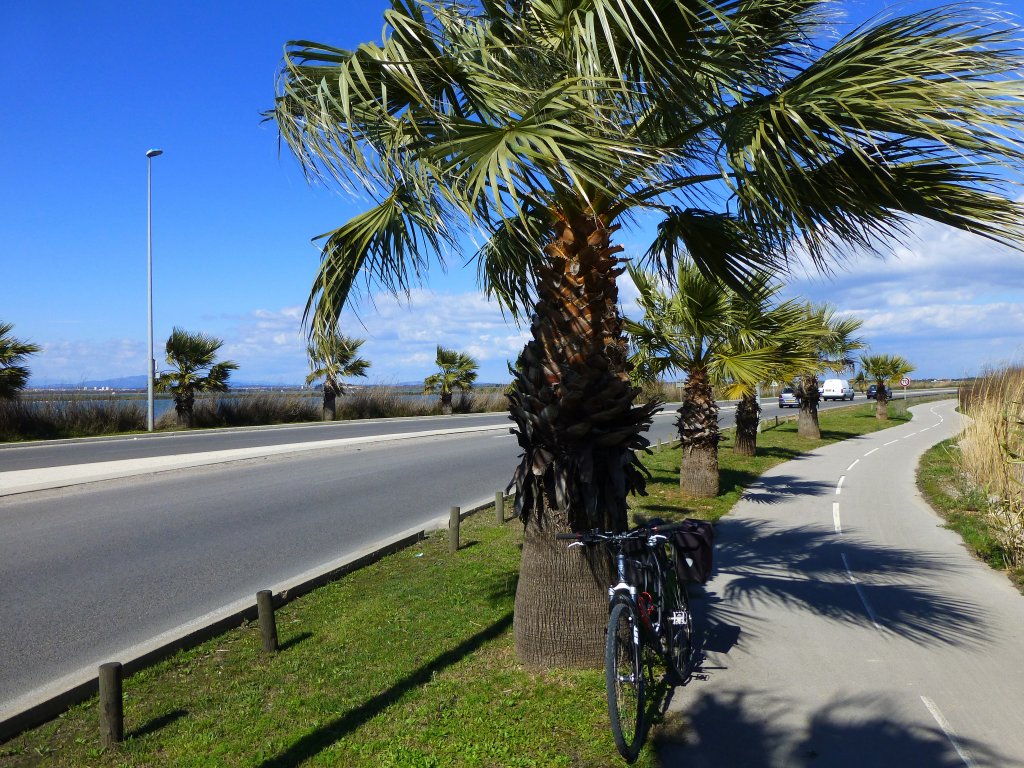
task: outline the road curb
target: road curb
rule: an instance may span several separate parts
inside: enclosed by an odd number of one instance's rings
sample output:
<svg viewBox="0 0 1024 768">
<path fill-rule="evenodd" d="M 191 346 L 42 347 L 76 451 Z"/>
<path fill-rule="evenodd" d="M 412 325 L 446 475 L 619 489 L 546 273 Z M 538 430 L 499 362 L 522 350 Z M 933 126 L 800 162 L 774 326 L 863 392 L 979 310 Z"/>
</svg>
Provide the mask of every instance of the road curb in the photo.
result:
<svg viewBox="0 0 1024 768">
<path fill-rule="evenodd" d="M 241 599 L 146 641 L 110 655 L 109 659 L 121 662 L 125 677 L 181 651 L 188 649 L 257 618 L 256 595 Z M 53 719 L 77 704 L 87 700 L 98 692 L 98 662 L 17 698 L 0 711 L 0 744 L 23 732 Z M 385 557 L 414 545 L 431 533 L 446 528 L 449 522 L 449 514 L 444 514 L 350 554 L 308 570 L 271 587 L 274 605 L 278 607 Z M 461 514 L 462 519 L 493 506 L 494 497 L 466 505 Z"/>
</svg>

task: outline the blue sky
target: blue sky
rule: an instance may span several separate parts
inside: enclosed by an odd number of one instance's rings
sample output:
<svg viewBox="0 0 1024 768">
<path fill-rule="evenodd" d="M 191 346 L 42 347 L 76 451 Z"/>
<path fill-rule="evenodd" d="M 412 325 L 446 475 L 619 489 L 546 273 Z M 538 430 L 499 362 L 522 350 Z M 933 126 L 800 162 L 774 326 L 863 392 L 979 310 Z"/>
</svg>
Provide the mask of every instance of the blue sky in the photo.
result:
<svg viewBox="0 0 1024 768">
<path fill-rule="evenodd" d="M 34 383 L 67 383 L 145 373 L 146 346 L 146 149 L 159 146 L 166 154 L 153 160 L 155 327 L 157 358 L 173 325 L 223 337 L 225 355 L 241 364 L 236 380 L 298 384 L 307 372 L 299 320 L 320 255 L 310 239 L 357 214 L 366 202 L 306 183 L 290 154 L 279 154 L 274 126 L 261 123 L 260 112 L 272 106 L 275 76 L 285 40 L 306 38 L 347 47 L 379 38 L 385 2 L 176 2 L 53 2 L 5 4 L 0 13 L 0 58 L 6 83 L 0 166 L 0 249 L 5 277 L 0 321 L 15 323 L 15 333 L 44 347 L 31 361 Z M 1024 357 L 1024 256 L 948 230 L 922 224 L 914 241 L 893 260 L 853 259 L 827 279 L 799 272 L 789 282 L 788 293 L 831 302 L 865 320 L 863 332 L 873 351 L 903 354 L 915 363 L 921 377 L 958 376 Z M 347 317 L 347 331 L 368 338 L 362 352 L 372 361 L 371 382 L 419 381 L 428 373 L 437 342 L 476 354 L 484 381 L 500 381 L 527 337 L 476 290 L 475 269 L 454 258 L 447 272 L 435 271 L 408 304 L 383 295 L 361 305 L 360 320 Z M 620 240 L 633 254 L 643 251 L 649 232 L 623 232 Z M 882 6 L 868 1 L 849 6 L 859 19 Z M 626 284 L 621 293 L 628 312 L 632 290 Z"/>
</svg>

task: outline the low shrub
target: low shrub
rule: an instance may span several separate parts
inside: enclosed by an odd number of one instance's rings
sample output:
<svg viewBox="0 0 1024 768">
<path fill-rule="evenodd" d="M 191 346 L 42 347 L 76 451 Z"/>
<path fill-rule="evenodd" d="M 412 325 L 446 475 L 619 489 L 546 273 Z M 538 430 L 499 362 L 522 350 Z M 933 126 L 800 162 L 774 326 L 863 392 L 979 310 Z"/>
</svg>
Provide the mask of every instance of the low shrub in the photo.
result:
<svg viewBox="0 0 1024 768">
<path fill-rule="evenodd" d="M 316 421 L 320 419 L 320 407 L 318 402 L 308 397 L 299 395 L 284 395 L 268 393 L 233 395 L 197 399 L 194 409 L 194 427 L 201 428 L 232 427 Z M 176 412 L 173 408 L 160 417 L 155 425 L 159 429 L 179 429 Z"/>
<path fill-rule="evenodd" d="M 0 440 L 11 441 L 83 437 L 146 430 L 146 415 L 144 405 L 137 400 L 36 400 L 29 398 L 0 401 Z"/>
</svg>

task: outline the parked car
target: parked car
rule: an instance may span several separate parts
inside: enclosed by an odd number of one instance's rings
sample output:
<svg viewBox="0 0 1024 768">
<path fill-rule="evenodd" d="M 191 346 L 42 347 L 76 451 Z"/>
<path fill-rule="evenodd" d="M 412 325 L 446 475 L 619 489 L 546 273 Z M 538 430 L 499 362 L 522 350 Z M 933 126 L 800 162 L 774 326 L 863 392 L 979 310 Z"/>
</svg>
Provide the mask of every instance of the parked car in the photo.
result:
<svg viewBox="0 0 1024 768">
<path fill-rule="evenodd" d="M 877 399 L 877 384 L 870 384 L 867 390 L 866 397 L 869 399 Z M 883 385 L 885 399 L 892 399 L 892 392 L 891 388 L 888 388 Z"/>
<path fill-rule="evenodd" d="M 827 379 L 824 383 L 821 396 L 823 400 L 854 400 L 854 390 L 847 379 Z"/>
<path fill-rule="evenodd" d="M 779 408 L 790 407 L 799 407 L 800 401 L 793 387 L 784 387 L 779 394 L 778 401 Z"/>
</svg>

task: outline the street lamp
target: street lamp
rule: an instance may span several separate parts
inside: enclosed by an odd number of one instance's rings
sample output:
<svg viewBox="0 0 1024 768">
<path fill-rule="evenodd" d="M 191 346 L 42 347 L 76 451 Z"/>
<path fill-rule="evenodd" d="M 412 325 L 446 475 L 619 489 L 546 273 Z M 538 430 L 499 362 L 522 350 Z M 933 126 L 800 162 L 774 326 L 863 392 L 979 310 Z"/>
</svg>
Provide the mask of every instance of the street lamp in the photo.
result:
<svg viewBox="0 0 1024 768">
<path fill-rule="evenodd" d="M 152 159 L 162 154 L 164 150 L 158 149 L 151 149 L 146 152 L 148 167 L 148 257 L 147 261 L 148 331 L 148 360 L 147 387 L 147 428 L 150 433 L 154 430 L 154 387 L 155 367 L 153 329 L 153 314 L 152 241 Z"/>
</svg>

